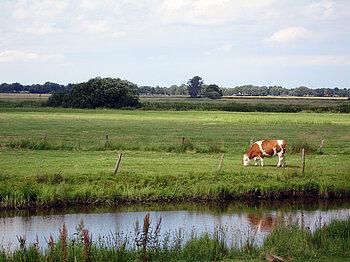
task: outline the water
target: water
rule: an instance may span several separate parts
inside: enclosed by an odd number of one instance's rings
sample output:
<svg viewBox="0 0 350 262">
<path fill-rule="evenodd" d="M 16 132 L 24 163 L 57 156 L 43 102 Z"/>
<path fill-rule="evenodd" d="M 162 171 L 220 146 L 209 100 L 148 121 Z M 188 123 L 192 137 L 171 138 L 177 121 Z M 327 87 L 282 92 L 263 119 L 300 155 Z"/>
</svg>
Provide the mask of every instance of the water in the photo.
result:
<svg viewBox="0 0 350 262">
<path fill-rule="evenodd" d="M 86 228 L 92 233 L 93 240 L 97 240 L 99 236 L 110 236 L 118 232 L 134 236 L 135 222 L 138 220 L 142 228 L 144 216 L 149 212 L 153 228 L 161 217 L 161 237 L 167 232 L 174 234 L 180 230 L 187 240 L 193 232 L 199 235 L 205 232 L 212 233 L 220 227 L 225 233 L 225 238 L 228 243 L 239 246 L 250 238 L 254 238 L 254 243 L 258 246 L 279 221 L 290 221 L 302 223 L 313 231 L 318 226 L 327 223 L 333 219 L 346 219 L 350 214 L 350 200 L 318 201 L 313 200 L 303 201 L 296 201 L 286 200 L 284 201 L 237 201 L 226 203 L 215 203 L 165 204 L 129 205 L 105 208 L 92 208 L 86 207 L 61 209 L 14 211 L 0 213 L 0 245 L 7 250 L 13 250 L 19 247 L 18 237 L 26 237 L 27 244 L 36 242 L 36 235 L 38 236 L 39 246 L 46 248 L 51 233 L 56 241 L 59 236 L 59 229 L 66 225 L 70 237 L 77 231 L 76 227 L 83 221 Z"/>
</svg>

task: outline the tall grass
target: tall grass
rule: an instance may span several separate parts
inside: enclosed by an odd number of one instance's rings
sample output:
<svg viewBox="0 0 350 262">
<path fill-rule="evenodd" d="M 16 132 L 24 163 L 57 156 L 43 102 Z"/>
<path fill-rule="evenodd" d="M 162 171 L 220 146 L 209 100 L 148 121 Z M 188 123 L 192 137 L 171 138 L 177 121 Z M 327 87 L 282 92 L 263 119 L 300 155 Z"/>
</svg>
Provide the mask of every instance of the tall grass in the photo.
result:
<svg viewBox="0 0 350 262">
<path fill-rule="evenodd" d="M 241 247 L 233 246 L 227 242 L 225 235 L 216 230 L 212 233 L 204 233 L 198 236 L 194 231 L 189 239 L 185 241 L 182 234 L 173 232 L 174 237 L 170 240 L 170 231 L 163 236 L 158 233 L 161 226 L 161 219 L 154 224 L 149 219 L 149 214 L 147 214 L 141 227 L 136 220 L 133 236 L 120 232 L 104 237 L 93 236 L 85 227 L 83 221 L 76 227 L 76 233 L 68 237 L 65 224 L 59 229 L 60 235 L 56 241 L 51 234 L 47 241 L 47 247 L 40 251 L 38 239 L 34 244 L 26 245 L 25 237 L 19 237 L 20 248 L 12 252 L 7 252 L 3 248 L 0 252 L 0 261 L 216 261 L 239 260 L 244 261 L 259 260 L 263 258 L 278 258 L 282 260 L 313 260 L 317 259 L 328 260 L 345 260 L 350 258 L 349 244 L 350 238 L 350 217 L 345 221 L 332 221 L 328 226 L 324 225 L 312 233 L 305 227 L 289 223 L 281 223 L 268 235 L 261 246 L 252 245 L 248 247 L 243 245 Z"/>
<path fill-rule="evenodd" d="M 306 154 L 311 154 L 315 152 L 317 150 L 316 147 L 309 142 L 305 140 L 297 139 L 288 145 L 288 152 L 294 154 L 298 154 L 302 153 L 302 149 L 304 149 Z"/>
<path fill-rule="evenodd" d="M 192 172 L 186 175 L 174 175 L 140 174 L 122 171 L 114 176 L 113 172 L 97 174 L 67 174 L 56 171 L 43 173 L 20 179 L 4 175 L 0 177 L 1 181 L 0 188 L 0 209 L 7 209 L 38 207 L 50 207 L 99 204 L 107 205 L 113 205 L 117 203 L 133 202 L 206 201 L 220 201 L 238 199 L 278 199 L 292 196 L 297 197 L 345 198 L 350 196 L 350 187 L 346 181 L 348 174 L 338 174 L 337 180 L 342 182 L 338 182 L 328 175 L 320 176 L 319 172 L 291 173 L 281 170 L 279 175 L 263 173 L 258 176 L 253 172 L 228 172 L 216 170 L 212 172 Z"/>
</svg>

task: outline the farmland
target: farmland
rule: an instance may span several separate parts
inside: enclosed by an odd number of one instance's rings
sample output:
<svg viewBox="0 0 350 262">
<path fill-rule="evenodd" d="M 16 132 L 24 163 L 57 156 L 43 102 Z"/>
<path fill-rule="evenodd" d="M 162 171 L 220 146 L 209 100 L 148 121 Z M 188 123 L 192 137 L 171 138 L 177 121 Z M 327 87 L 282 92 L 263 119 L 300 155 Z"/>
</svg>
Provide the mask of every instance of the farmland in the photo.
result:
<svg viewBox="0 0 350 262">
<path fill-rule="evenodd" d="M 32 108 L 1 108 L 0 113 L 0 160 L 1 164 L 0 177 L 1 182 L 0 194 L 2 208 L 22 208 L 32 206 L 60 206 L 97 203 L 110 205 L 121 202 L 224 200 L 239 198 L 326 197 L 350 197 L 350 119 L 348 114 L 318 113 L 249 113 L 206 111 L 187 111 L 95 110 Z M 264 167 L 241 167 L 242 155 L 248 150 L 251 136 L 254 140 L 265 139 L 285 139 L 287 143 L 286 167 L 276 169 L 277 158 L 266 159 Z M 306 171 L 302 173 L 301 165 L 300 146 L 308 148 Z M 116 161 L 120 152 L 124 153 L 117 175 L 113 174 Z M 221 170 L 217 171 L 222 153 L 226 153 Z M 326 139 L 321 153 L 319 148 L 322 139 Z M 108 135 L 108 147 L 106 143 L 106 135 Z"/>
</svg>

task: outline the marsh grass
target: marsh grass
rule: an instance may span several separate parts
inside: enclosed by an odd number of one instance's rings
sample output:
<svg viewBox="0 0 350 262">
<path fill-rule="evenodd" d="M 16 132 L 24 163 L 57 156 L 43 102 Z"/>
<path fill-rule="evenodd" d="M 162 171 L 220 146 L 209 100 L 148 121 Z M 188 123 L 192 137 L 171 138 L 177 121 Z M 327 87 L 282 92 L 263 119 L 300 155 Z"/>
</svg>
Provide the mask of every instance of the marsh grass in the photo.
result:
<svg viewBox="0 0 350 262">
<path fill-rule="evenodd" d="M 329 224 L 325 223 L 322 225 L 320 225 L 313 235 L 312 238 L 316 247 L 319 249 L 321 249 L 323 254 L 326 255 L 329 253 L 337 254 L 341 256 L 348 257 L 350 256 L 350 252 L 349 248 L 350 244 L 350 219 L 343 221 L 336 221 L 338 220 L 333 221 Z"/>
</svg>

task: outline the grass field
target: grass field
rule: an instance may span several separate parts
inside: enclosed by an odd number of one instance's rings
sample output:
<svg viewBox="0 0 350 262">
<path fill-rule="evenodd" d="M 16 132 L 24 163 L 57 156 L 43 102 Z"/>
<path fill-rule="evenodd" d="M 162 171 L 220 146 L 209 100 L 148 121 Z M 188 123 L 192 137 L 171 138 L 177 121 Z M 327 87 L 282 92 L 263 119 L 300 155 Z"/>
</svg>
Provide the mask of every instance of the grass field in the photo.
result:
<svg viewBox="0 0 350 262">
<path fill-rule="evenodd" d="M 10 208 L 34 206 L 59 206 L 96 203 L 113 204 L 122 201 L 171 201 L 194 200 L 221 200 L 237 198 L 277 198 L 294 196 L 321 197 L 350 197 L 350 117 L 346 114 L 324 114 L 302 113 L 293 114 L 271 113 L 241 113 L 186 111 L 182 112 L 164 111 L 81 110 L 42 108 L 10 109 L 2 108 L 0 112 L 0 204 L 2 208 Z M 286 167 L 276 168 L 277 158 L 266 159 L 264 167 L 242 167 L 242 155 L 248 151 L 251 136 L 255 139 L 285 139 L 287 143 Z M 309 153 L 306 158 L 306 172 L 302 173 L 301 164 L 300 145 L 309 148 Z M 120 151 L 124 154 L 117 175 L 112 174 Z M 216 171 L 223 152 L 225 156 L 221 172 Z M 324 137 L 325 143 L 321 153 L 318 146 Z M 106 148 L 106 134 L 110 145 Z"/>
</svg>

